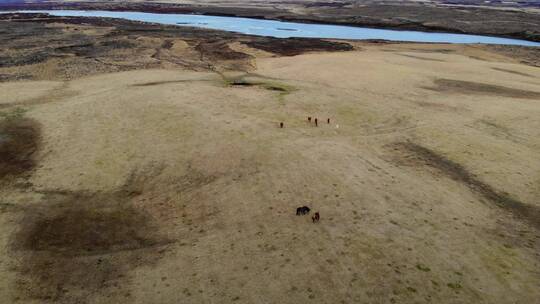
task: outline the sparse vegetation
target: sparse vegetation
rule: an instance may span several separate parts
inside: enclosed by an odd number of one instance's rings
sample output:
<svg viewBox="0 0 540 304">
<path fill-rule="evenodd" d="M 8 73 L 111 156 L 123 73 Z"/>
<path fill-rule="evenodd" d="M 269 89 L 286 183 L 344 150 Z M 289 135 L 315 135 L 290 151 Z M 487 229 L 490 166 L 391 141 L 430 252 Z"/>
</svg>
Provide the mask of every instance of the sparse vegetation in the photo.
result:
<svg viewBox="0 0 540 304">
<path fill-rule="evenodd" d="M 0 121 L 4 120 L 6 121 L 10 121 L 23 118 L 24 115 L 27 111 L 27 109 L 20 107 L 13 107 L 15 108 L 10 108 L 6 110 L 0 111 Z"/>
<path fill-rule="evenodd" d="M 11 183 L 13 179 L 33 169 L 35 165 L 33 155 L 38 149 L 40 141 L 40 125 L 32 119 L 24 118 L 25 109 L 17 107 L 11 110 L 0 112 L 0 184 Z"/>
<path fill-rule="evenodd" d="M 430 268 L 426 266 L 421 264 L 417 264 L 416 267 L 419 270 L 424 272 L 428 272 L 432 270 Z"/>
<path fill-rule="evenodd" d="M 448 283 L 447 286 L 452 289 L 456 291 L 461 289 L 462 288 L 461 284 L 457 282 L 452 282 L 454 283 Z"/>
</svg>

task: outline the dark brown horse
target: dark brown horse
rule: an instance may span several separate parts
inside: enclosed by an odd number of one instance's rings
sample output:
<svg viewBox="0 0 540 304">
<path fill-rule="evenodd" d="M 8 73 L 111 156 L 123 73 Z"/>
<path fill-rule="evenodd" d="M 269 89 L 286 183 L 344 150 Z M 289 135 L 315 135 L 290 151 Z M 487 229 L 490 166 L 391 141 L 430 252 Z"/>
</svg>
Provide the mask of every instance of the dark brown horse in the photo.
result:
<svg viewBox="0 0 540 304">
<path fill-rule="evenodd" d="M 298 207 L 296 210 L 296 215 L 304 215 L 309 213 L 310 212 L 310 208 L 306 206 L 301 206 L 303 207 Z"/>
<path fill-rule="evenodd" d="M 317 222 L 321 219 L 320 218 L 319 212 L 315 212 L 314 216 L 312 216 L 312 219 L 313 223 Z"/>
</svg>

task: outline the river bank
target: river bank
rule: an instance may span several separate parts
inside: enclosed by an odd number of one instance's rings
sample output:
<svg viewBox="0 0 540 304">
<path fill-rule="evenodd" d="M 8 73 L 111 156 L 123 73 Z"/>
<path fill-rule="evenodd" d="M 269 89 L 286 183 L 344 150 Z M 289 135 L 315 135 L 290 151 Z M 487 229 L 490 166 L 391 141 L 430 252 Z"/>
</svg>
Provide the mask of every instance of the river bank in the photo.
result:
<svg viewBox="0 0 540 304">
<path fill-rule="evenodd" d="M 58 17 L 68 17 L 122 19 L 136 22 L 140 22 L 217 30 L 256 36 L 280 38 L 308 38 L 354 40 L 373 40 L 407 42 L 430 43 L 477 44 L 502 45 L 510 45 L 540 47 L 540 42 L 487 36 L 460 34 L 408 31 L 402 31 L 345 26 L 312 24 L 234 17 L 182 14 L 106 11 L 56 10 L 43 10 L 41 11 L 16 11 L 21 14 L 46 14 Z"/>
<path fill-rule="evenodd" d="M 242 6 L 242 0 L 231 5 L 203 5 L 164 3 L 130 2 L 82 2 L 74 1 L 69 2 L 25 3 L 6 3 L 0 4 L 0 10 L 37 10 L 60 9 L 87 10 L 136 11 L 158 13 L 176 13 L 240 17 L 310 23 L 329 24 L 416 31 L 487 35 L 536 41 L 540 41 L 540 14 L 535 10 L 513 10 L 493 9 L 482 7 L 446 7 L 422 5 L 400 5 L 368 4 L 359 6 L 348 4 L 339 6 L 329 6 L 324 3 L 315 4 L 295 3 L 294 5 L 266 6 L 259 3 L 256 6 L 247 2 Z"/>
</svg>

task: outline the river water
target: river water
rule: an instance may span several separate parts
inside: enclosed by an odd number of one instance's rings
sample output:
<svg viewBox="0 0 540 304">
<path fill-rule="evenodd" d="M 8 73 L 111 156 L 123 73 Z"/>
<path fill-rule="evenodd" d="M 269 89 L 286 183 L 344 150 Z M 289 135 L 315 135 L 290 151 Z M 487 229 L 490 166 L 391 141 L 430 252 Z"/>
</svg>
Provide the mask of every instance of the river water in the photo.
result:
<svg viewBox="0 0 540 304">
<path fill-rule="evenodd" d="M 56 16 L 100 17 L 119 18 L 135 21 L 148 22 L 171 25 L 196 27 L 236 32 L 244 34 L 282 38 L 296 37 L 315 38 L 354 39 L 362 40 L 367 39 L 379 39 L 397 41 L 443 43 L 468 43 L 497 44 L 531 46 L 540 47 L 540 43 L 524 40 L 475 35 L 413 31 L 404 31 L 358 27 L 333 25 L 297 23 L 246 18 L 182 14 L 166 14 L 135 12 L 98 11 L 63 10 L 37 10 L 33 11 L 18 11 L 32 13 L 46 13 Z"/>
</svg>

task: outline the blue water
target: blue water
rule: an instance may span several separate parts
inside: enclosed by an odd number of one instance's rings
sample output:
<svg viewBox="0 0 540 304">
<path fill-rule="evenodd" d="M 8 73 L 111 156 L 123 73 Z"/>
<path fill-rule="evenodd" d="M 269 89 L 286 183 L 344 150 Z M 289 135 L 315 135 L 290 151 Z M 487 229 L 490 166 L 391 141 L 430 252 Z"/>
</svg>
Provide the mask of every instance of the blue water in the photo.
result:
<svg viewBox="0 0 540 304">
<path fill-rule="evenodd" d="M 297 23 L 255 19 L 234 17 L 227 17 L 181 14 L 164 14 L 133 12 L 93 11 L 63 10 L 37 10 L 35 11 L 18 11 L 33 13 L 37 12 L 50 14 L 56 16 L 106 17 L 181 26 L 187 26 L 214 29 L 253 35 L 283 38 L 295 37 L 349 39 L 379 39 L 397 41 L 444 43 L 467 43 L 498 44 L 532 46 L 540 47 L 540 43 L 523 40 L 493 37 L 489 36 L 442 33 L 435 33 L 415 31 L 402 31 L 345 26 Z"/>
</svg>

